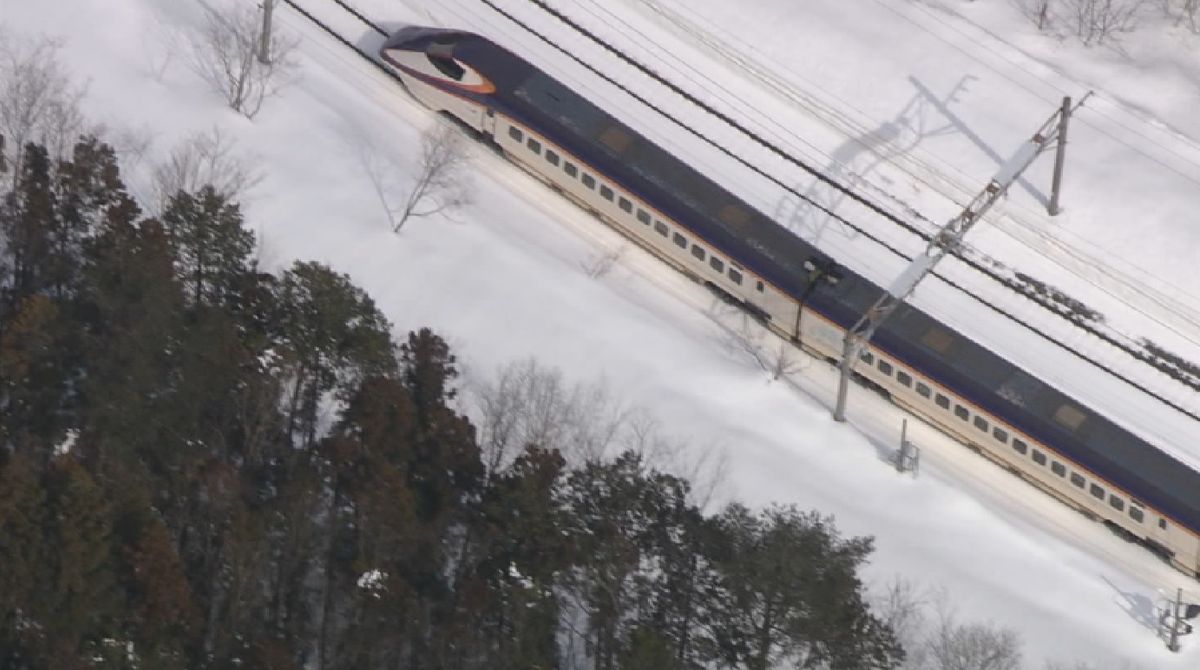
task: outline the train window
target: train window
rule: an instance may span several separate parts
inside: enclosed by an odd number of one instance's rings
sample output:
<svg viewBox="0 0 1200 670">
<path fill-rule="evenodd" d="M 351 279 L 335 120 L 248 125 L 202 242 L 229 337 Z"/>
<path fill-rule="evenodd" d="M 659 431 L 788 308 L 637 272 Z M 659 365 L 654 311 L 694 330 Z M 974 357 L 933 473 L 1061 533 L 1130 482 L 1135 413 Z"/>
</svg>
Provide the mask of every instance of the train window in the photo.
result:
<svg viewBox="0 0 1200 670">
<path fill-rule="evenodd" d="M 672 239 L 675 245 L 681 248 L 687 248 L 688 244 L 686 239 L 681 233 L 675 232 Z"/>
<path fill-rule="evenodd" d="M 532 137 L 529 137 L 526 142 L 526 145 L 532 152 L 541 154 L 542 146 L 540 142 Z"/>
<path fill-rule="evenodd" d="M 1060 477 L 1066 477 L 1066 470 L 1065 466 L 1061 463 L 1057 461 L 1051 461 L 1051 471 L 1056 475 Z"/>
<path fill-rule="evenodd" d="M 623 197 L 618 197 L 618 204 L 621 210 L 625 211 L 627 213 L 631 213 L 633 209 L 632 202 L 627 199 Z"/>
<path fill-rule="evenodd" d="M 1001 442 L 1008 442 L 1008 433 L 1003 429 L 999 427 L 993 427 L 992 433 L 994 438 Z"/>
<path fill-rule="evenodd" d="M 554 166 L 558 166 L 560 162 L 559 155 L 555 152 L 549 149 L 547 149 L 544 155 L 547 162 Z"/>
<path fill-rule="evenodd" d="M 728 275 L 731 280 L 736 284 L 740 285 L 742 282 L 743 276 L 741 272 L 734 268 L 730 267 L 728 271 Z"/>
<path fill-rule="evenodd" d="M 1070 475 L 1070 480 L 1071 484 L 1082 490 L 1085 486 L 1085 480 L 1083 476 L 1077 473 L 1073 472 Z"/>
<path fill-rule="evenodd" d="M 946 353 L 953 342 L 952 336 L 939 328 L 933 326 L 921 338 L 921 342 L 927 346 L 941 353 Z"/>
<path fill-rule="evenodd" d="M 1103 500 L 1105 497 L 1105 493 L 1104 489 L 1100 486 L 1094 483 L 1089 486 L 1089 491 L 1092 496 L 1098 499 Z"/>
<path fill-rule="evenodd" d="M 966 421 L 969 419 L 969 413 L 968 409 L 960 405 L 955 404 L 954 413 L 956 417 L 960 418 L 961 420 Z"/>
<path fill-rule="evenodd" d="M 1047 461 L 1046 455 L 1042 452 L 1036 449 L 1033 449 L 1031 455 L 1032 459 L 1036 464 L 1041 465 L 1045 465 Z"/>
<path fill-rule="evenodd" d="M 893 366 L 887 361 L 879 358 L 877 365 L 878 370 L 885 375 L 891 376 L 893 370 Z"/>
<path fill-rule="evenodd" d="M 863 351 L 860 356 L 860 359 L 868 364 L 873 365 L 875 359 L 873 354 L 868 351 Z"/>
<path fill-rule="evenodd" d="M 1027 444 L 1022 440 L 1014 437 L 1012 444 L 1013 449 L 1017 452 L 1024 455 L 1027 451 Z"/>
<path fill-rule="evenodd" d="M 705 249 L 698 245 L 692 245 L 691 252 L 694 257 L 701 261 L 705 261 L 706 254 Z"/>
<path fill-rule="evenodd" d="M 1167 524 L 1166 520 L 1160 517 L 1158 520 L 1158 525 L 1160 529 L 1166 530 L 1167 528 Z"/>
<path fill-rule="evenodd" d="M 715 256 L 710 256 L 709 261 L 710 267 L 714 270 L 718 272 L 723 272 L 724 268 L 724 262 L 719 258 Z"/>
<path fill-rule="evenodd" d="M 655 221 L 654 227 L 655 231 L 664 237 L 667 237 L 669 230 L 666 224 L 661 221 Z"/>
<path fill-rule="evenodd" d="M 1077 407 L 1065 403 L 1058 408 L 1054 415 L 1055 421 L 1064 426 L 1072 430 L 1077 430 L 1083 422 L 1086 417 L 1085 413 Z"/>
<path fill-rule="evenodd" d="M 940 407 L 944 409 L 949 409 L 950 405 L 950 401 L 948 397 L 939 393 L 936 395 L 935 404 Z"/>
<path fill-rule="evenodd" d="M 564 161 L 563 169 L 565 173 L 569 176 L 573 177 L 577 176 L 578 172 L 577 166 L 569 161 Z"/>
<path fill-rule="evenodd" d="M 927 399 L 931 397 L 932 393 L 931 388 L 925 384 L 921 382 L 916 382 L 916 390 L 919 395 Z"/>
<path fill-rule="evenodd" d="M 765 287 L 763 282 L 761 281 L 757 281 L 756 284 L 756 290 L 761 293 L 764 292 Z"/>
<path fill-rule="evenodd" d="M 1128 512 L 1130 517 L 1139 523 L 1144 521 L 1144 514 L 1142 510 L 1136 507 L 1130 506 Z"/>
<path fill-rule="evenodd" d="M 1109 502 L 1110 506 L 1119 511 L 1124 511 L 1125 504 L 1123 500 L 1115 495 L 1110 494 L 1109 498 Z"/>
<path fill-rule="evenodd" d="M 594 189 L 596 184 L 595 178 L 591 175 L 585 172 L 581 176 L 581 181 L 584 186 L 590 189 Z"/>
<path fill-rule="evenodd" d="M 907 387 L 912 385 L 912 377 L 907 373 L 901 370 L 898 370 L 896 376 L 897 381 L 901 384 Z"/>
<path fill-rule="evenodd" d="M 639 208 L 636 215 L 638 220 L 642 223 L 648 225 L 651 223 L 651 215 L 644 210 Z"/>
<path fill-rule="evenodd" d="M 523 140 L 523 134 L 522 130 L 514 126 L 509 126 L 508 133 L 511 138 L 519 142 Z"/>
<path fill-rule="evenodd" d="M 614 199 L 614 191 L 608 185 L 601 184 L 599 191 L 600 195 L 605 199 L 611 201 Z"/>
<path fill-rule="evenodd" d="M 434 41 L 426 50 L 427 59 L 441 72 L 455 81 L 461 81 L 465 73 L 465 69 L 453 58 L 454 42 Z"/>
<path fill-rule="evenodd" d="M 984 418 L 980 416 L 974 416 L 973 423 L 976 428 L 984 432 L 988 432 L 989 426 L 988 421 Z"/>
</svg>

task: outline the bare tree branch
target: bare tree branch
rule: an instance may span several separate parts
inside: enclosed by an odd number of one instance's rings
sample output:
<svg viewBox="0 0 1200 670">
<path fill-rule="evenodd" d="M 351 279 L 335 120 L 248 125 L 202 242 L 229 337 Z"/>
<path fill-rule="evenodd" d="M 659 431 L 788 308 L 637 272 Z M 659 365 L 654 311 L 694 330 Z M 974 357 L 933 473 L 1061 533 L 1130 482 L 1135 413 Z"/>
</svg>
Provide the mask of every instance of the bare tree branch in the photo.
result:
<svg viewBox="0 0 1200 670">
<path fill-rule="evenodd" d="M 1076 33 L 1084 45 L 1101 44 L 1111 39 L 1119 32 L 1126 32 L 1134 30 L 1145 0 L 1065 0 L 1074 18 Z"/>
<path fill-rule="evenodd" d="M 190 37 L 190 59 L 193 70 L 215 90 L 220 93 L 231 108 L 250 119 L 257 115 L 266 99 L 275 95 L 290 81 L 296 67 L 291 57 L 298 43 L 294 38 L 284 36 L 273 30 L 268 39 L 269 58 L 260 59 L 261 20 L 259 11 L 252 6 L 243 4 L 223 12 L 206 6 L 204 22 Z"/>
<path fill-rule="evenodd" d="M 381 152 L 372 141 L 361 138 L 360 160 L 393 232 L 399 232 L 408 220 L 451 211 L 470 203 L 470 188 L 465 171 L 470 161 L 466 140 L 458 129 L 446 122 L 439 122 L 421 134 L 421 149 L 416 176 L 410 180 L 403 176 L 411 170 L 409 162 L 393 154 Z"/>
<path fill-rule="evenodd" d="M 262 181 L 263 175 L 256 165 L 239 155 L 230 139 L 223 134 L 219 128 L 213 127 L 209 131 L 193 134 L 176 146 L 165 159 L 154 168 L 152 176 L 154 195 L 160 210 L 167 205 L 170 199 L 181 191 L 192 193 L 198 192 L 203 186 L 210 185 L 222 196 L 232 201 L 242 202 L 246 194 Z"/>
<path fill-rule="evenodd" d="M 464 181 L 464 170 L 469 161 L 464 138 L 458 129 L 447 123 L 440 123 L 422 135 L 422 144 L 420 168 L 415 181 L 393 227 L 393 231 L 399 231 L 409 218 L 427 216 L 469 204 L 470 193 Z"/>
<path fill-rule="evenodd" d="M 59 57 L 61 42 L 49 38 L 29 39 L 12 35 L 0 26 L 0 133 L 5 139 L 5 164 L 15 177 L 19 174 L 25 145 L 31 142 L 42 144 L 54 158 L 66 158 L 80 136 L 89 132 L 80 104 L 87 87 L 73 84 Z"/>
</svg>

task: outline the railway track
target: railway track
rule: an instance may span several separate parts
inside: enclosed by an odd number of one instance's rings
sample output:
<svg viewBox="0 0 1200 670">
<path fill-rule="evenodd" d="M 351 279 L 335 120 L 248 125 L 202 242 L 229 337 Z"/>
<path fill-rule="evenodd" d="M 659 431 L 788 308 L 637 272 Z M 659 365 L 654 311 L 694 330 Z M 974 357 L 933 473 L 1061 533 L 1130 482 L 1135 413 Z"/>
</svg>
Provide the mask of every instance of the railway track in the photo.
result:
<svg viewBox="0 0 1200 670">
<path fill-rule="evenodd" d="M 904 220 L 804 161 L 797 158 L 760 134 L 688 92 L 653 69 L 643 64 L 542 0 L 526 0 L 648 77 L 727 125 L 778 157 L 808 173 L 828 186 L 917 237 L 923 246 L 932 236 L 913 223 Z M 492 0 L 478 0 L 483 4 L 532 35 L 645 105 L 669 121 L 790 194 L 800 199 L 905 261 L 911 261 L 912 257 L 859 225 L 839 215 L 811 197 L 677 118 L 664 109 L 598 69 Z M 1099 360 L 1074 348 L 935 269 L 933 276 L 997 314 L 1019 325 L 1065 352 L 1086 362 L 1199 423 L 1200 414 Z M 1147 359 L 1146 352 L 1124 337 L 1082 320 L 1071 319 L 1031 292 L 1016 290 L 1014 279 L 993 269 L 987 260 L 956 254 L 956 259 L 981 275 L 1040 306 L 1055 316 L 1163 374 L 1169 374 L 1162 367 Z M 1175 382 L 1200 392 L 1200 381 L 1175 378 Z M 920 220 L 935 229 L 941 226 L 915 213 Z"/>
<path fill-rule="evenodd" d="M 1022 499 L 1013 508 L 1023 510 L 1032 516 L 1031 521 L 1040 527 L 1067 536 L 1068 541 L 1083 545 L 1107 560 L 1120 565 L 1130 574 L 1137 575 L 1150 583 L 1162 583 L 1167 575 L 1178 575 L 1173 571 L 1166 573 L 1137 558 L 1142 555 L 1125 552 L 1123 543 L 1112 545 L 1093 529 L 1082 530 L 1063 520 L 1048 521 L 1030 510 L 1036 506 Z M 921 421 L 927 432 L 922 441 L 928 447 L 938 442 L 937 457 L 933 462 L 953 474 L 953 480 L 966 479 L 971 490 L 993 500 L 1022 498 L 1005 492 L 988 475 L 977 472 L 970 465 L 974 460 L 968 451 L 961 449 L 962 443 Z M 643 260 L 647 273 L 642 273 L 661 288 L 684 299 L 702 312 L 708 312 L 712 306 L 701 303 L 702 291 L 687 290 L 689 283 L 674 275 L 665 278 L 652 271 L 658 266 L 657 260 L 648 256 Z M 283 1 L 336 41 L 367 60 L 390 80 L 398 81 L 397 77 L 377 61 L 373 53 L 366 52 L 293 0 Z M 866 402 L 876 406 L 872 413 L 865 409 L 855 411 L 856 417 L 869 427 L 868 433 L 887 440 L 888 427 L 879 423 L 882 417 L 903 410 L 879 397 Z M 803 392 L 827 395 L 833 384 L 832 369 L 816 366 L 820 370 L 805 374 L 805 383 L 790 379 L 787 384 Z M 547 203 L 529 192 L 530 181 L 514 178 L 523 173 L 515 172 L 513 178 L 506 178 L 514 187 L 527 193 L 532 205 L 560 216 L 558 203 Z M 387 32 L 340 0 L 321 0 L 334 3 L 382 38 Z M 592 239 L 602 239 L 618 234 L 605 227 L 590 226 L 585 231 L 577 220 L 572 227 Z M 483 152 L 488 158 L 507 165 L 506 161 L 487 152 Z M 563 205 L 574 207 L 563 201 Z"/>
<path fill-rule="evenodd" d="M 779 157 L 812 175 L 823 183 L 866 207 L 874 213 L 894 223 L 926 243 L 931 236 L 910 222 L 905 221 L 814 167 L 795 157 L 774 143 L 684 90 L 652 69 L 634 59 L 541 0 L 526 0 L 601 46 L 605 50 L 741 133 Z M 492 0 L 478 0 L 482 4 L 657 112 L 661 116 L 787 192 L 804 201 L 905 261 L 910 261 L 912 257 L 876 235 L 833 211 L 803 192 L 769 173 L 720 143 L 684 122 L 578 56 Z M 935 269 L 933 276 L 996 314 L 1017 324 L 1059 349 L 1091 365 L 1195 421 L 1200 422 L 1200 414 L 1180 404 L 1142 383 L 1064 342 Z M 398 83 L 398 78 L 377 59 L 374 53 L 365 52 L 302 6 L 297 0 L 282 0 L 289 6 Z M 1071 321 L 1071 325 L 1124 352 L 1142 363 L 1147 363 L 1129 344 L 1085 322 Z M 388 32 L 343 0 L 323 0 L 337 6 L 380 37 L 386 37 Z M 975 271 L 1011 290 L 1011 283 L 981 261 L 956 255 L 957 259 Z M 1060 312 L 1046 308 L 1054 315 L 1065 319 Z M 1043 302 L 1034 300 L 1035 304 L 1047 307 Z M 1200 392 L 1200 383 L 1193 388 Z"/>
</svg>

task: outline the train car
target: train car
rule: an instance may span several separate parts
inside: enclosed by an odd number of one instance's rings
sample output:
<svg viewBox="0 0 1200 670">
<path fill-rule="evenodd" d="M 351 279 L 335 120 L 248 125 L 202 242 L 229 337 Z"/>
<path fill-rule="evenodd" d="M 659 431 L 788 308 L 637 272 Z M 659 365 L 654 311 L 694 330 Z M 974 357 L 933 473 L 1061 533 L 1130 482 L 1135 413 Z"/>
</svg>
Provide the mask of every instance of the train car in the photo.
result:
<svg viewBox="0 0 1200 670">
<path fill-rule="evenodd" d="M 838 267 L 822 252 L 522 58 L 475 33 L 409 26 L 391 35 L 379 54 L 419 102 L 454 119 L 513 161 L 644 248 L 814 354 L 836 364 L 845 333 L 880 294 L 881 288 L 850 270 Z M 987 457 L 1126 538 L 1141 543 L 1185 573 L 1200 578 L 1200 474 L 921 310 L 904 304 L 879 331 L 854 367 L 857 378 Z"/>
</svg>

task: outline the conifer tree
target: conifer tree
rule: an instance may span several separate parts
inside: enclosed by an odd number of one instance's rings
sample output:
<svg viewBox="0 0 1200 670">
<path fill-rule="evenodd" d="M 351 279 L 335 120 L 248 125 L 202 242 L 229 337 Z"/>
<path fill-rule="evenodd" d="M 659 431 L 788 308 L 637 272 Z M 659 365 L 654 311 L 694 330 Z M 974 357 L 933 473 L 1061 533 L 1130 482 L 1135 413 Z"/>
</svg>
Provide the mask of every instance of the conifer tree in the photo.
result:
<svg viewBox="0 0 1200 670">
<path fill-rule="evenodd" d="M 0 326 L 24 298 L 48 287 L 47 269 L 53 248 L 51 232 L 55 227 L 57 204 L 54 190 L 51 160 L 43 147 L 30 143 L 25 149 L 25 154 L 14 190 L 6 196 L 0 210 L 0 231 L 4 242 L 0 247 L 5 275 L 0 285 L 5 291 L 0 299 Z"/>
<path fill-rule="evenodd" d="M 178 275 L 183 281 L 190 306 L 227 304 L 235 299 L 244 277 L 251 269 L 250 258 L 254 248 L 254 235 L 244 228 L 239 206 L 228 201 L 210 185 L 206 185 L 196 194 L 181 192 L 172 197 L 162 216 L 162 222 L 175 256 Z"/>
<path fill-rule="evenodd" d="M 278 330 L 289 383 L 287 419 L 288 433 L 303 445 L 315 442 L 320 404 L 327 394 L 336 392 L 346 397 L 367 377 L 373 375 L 394 375 L 397 368 L 389 324 L 370 298 L 345 275 L 336 273 L 319 263 L 297 262 L 279 282 L 279 305 Z"/>
<path fill-rule="evenodd" d="M 904 653 L 891 630 L 869 612 L 856 571 L 872 550 L 870 538 L 841 539 L 830 519 L 814 513 L 801 513 L 793 507 L 774 506 L 755 514 L 737 503 L 725 508 L 718 521 L 723 541 L 716 554 L 727 595 L 717 622 L 712 628 L 713 646 L 719 651 L 722 662 L 755 670 L 766 670 L 783 662 L 800 668 L 827 667 L 836 670 L 859 670 L 897 667 Z"/>
<path fill-rule="evenodd" d="M 43 542 L 43 527 L 45 523 L 45 494 L 32 463 L 20 454 L 7 454 L 0 450 L 0 567 L 0 639 L 0 667 L 26 667 L 37 661 L 37 651 L 41 643 L 40 598 L 39 585 L 49 549 Z"/>
</svg>

